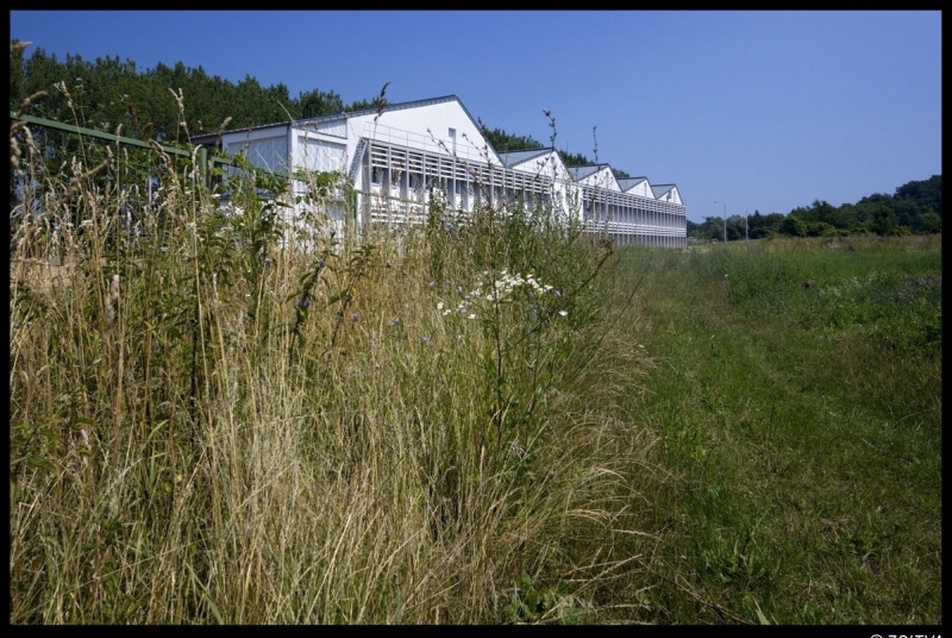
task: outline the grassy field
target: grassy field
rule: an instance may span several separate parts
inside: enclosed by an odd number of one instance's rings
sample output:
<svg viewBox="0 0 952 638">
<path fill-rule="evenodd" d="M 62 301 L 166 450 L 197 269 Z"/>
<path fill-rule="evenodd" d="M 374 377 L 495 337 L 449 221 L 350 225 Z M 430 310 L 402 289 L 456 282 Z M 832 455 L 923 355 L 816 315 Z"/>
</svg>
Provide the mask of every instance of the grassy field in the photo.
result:
<svg viewBox="0 0 952 638">
<path fill-rule="evenodd" d="M 772 241 L 691 249 L 686 253 L 626 254 L 631 271 L 642 275 L 639 300 L 650 318 L 650 331 L 638 335 L 658 364 L 647 381 L 637 420 L 663 438 L 662 463 L 672 477 L 653 491 L 654 531 L 660 540 L 651 561 L 657 583 L 642 595 L 646 621 L 666 623 L 716 623 L 749 622 L 831 624 L 854 623 L 941 624 L 941 522 L 941 245 L 938 237 Z"/>
<path fill-rule="evenodd" d="M 233 202 L 225 210 L 189 164 L 163 157 L 162 182 L 147 205 L 128 179 L 120 151 L 99 166 L 43 167 L 40 150 L 25 143 L 16 153 L 29 177 L 10 221 L 10 622 L 23 623 L 866 623 L 925 624 L 941 622 L 941 250 L 938 238 L 779 242 L 685 250 L 616 249 L 547 210 L 529 216 L 483 208 L 464 221 L 437 206 L 417 229 L 369 228 L 359 240 L 333 238 L 319 226 L 328 183 L 314 183 L 312 223 L 288 234 L 278 206 L 258 198 L 255 183 L 232 184 Z"/>
</svg>

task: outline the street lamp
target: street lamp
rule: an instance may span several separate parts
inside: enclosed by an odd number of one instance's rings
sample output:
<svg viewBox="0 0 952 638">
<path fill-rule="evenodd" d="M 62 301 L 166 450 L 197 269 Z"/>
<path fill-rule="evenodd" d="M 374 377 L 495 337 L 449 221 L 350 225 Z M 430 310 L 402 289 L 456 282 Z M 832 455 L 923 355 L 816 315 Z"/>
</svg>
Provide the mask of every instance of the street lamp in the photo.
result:
<svg viewBox="0 0 952 638">
<path fill-rule="evenodd" d="M 724 243 L 727 244 L 727 225 L 726 202 L 720 202 L 715 199 L 714 203 L 722 203 L 724 208 L 724 216 L 723 220 L 724 230 Z"/>
</svg>

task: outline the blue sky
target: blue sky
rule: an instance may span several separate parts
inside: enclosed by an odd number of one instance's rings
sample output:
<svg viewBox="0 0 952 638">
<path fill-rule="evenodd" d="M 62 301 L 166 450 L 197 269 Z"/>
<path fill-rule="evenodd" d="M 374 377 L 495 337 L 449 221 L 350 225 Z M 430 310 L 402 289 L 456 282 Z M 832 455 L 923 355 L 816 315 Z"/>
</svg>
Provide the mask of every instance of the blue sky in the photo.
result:
<svg viewBox="0 0 952 638">
<path fill-rule="evenodd" d="M 542 109 L 556 117 L 556 147 L 594 159 L 604 162 L 655 183 L 677 183 L 692 222 L 727 214 L 785 213 L 819 199 L 838 206 L 877 192 L 892 194 L 900 185 L 941 173 L 941 11 L 337 11 L 10 11 L 11 38 L 25 40 L 62 60 L 75 53 L 90 61 L 109 55 L 134 61 L 139 71 L 180 62 L 236 83 L 250 74 L 265 86 L 284 82 L 292 97 L 312 89 L 338 92 L 346 103 L 375 97 L 388 81 L 387 98 L 396 103 L 454 94 L 486 125 L 548 144 L 551 131 Z"/>
</svg>

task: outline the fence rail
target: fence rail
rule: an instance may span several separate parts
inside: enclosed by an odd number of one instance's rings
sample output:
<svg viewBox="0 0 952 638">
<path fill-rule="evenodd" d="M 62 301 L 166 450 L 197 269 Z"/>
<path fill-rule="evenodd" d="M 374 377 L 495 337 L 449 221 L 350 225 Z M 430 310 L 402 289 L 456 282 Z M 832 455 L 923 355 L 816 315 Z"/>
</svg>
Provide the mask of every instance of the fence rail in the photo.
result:
<svg viewBox="0 0 952 638">
<path fill-rule="evenodd" d="M 218 165 L 224 167 L 235 167 L 234 159 L 230 157 L 211 155 L 204 146 L 194 146 L 191 150 L 170 146 L 154 141 L 145 141 L 112 133 L 15 112 L 11 110 L 10 119 L 79 135 L 150 150 L 160 149 L 169 154 L 196 160 L 202 168 L 206 169 L 211 166 Z M 254 170 L 269 174 L 277 177 L 290 178 L 290 173 L 255 167 Z"/>
</svg>

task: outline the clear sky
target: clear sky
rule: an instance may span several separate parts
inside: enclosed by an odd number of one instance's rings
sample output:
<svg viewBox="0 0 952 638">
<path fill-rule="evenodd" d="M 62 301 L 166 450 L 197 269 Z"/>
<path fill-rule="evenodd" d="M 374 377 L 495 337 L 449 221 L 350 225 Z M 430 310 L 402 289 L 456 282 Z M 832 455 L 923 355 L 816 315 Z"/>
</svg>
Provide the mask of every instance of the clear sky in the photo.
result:
<svg viewBox="0 0 952 638">
<path fill-rule="evenodd" d="M 656 184 L 677 183 L 692 222 L 727 214 L 785 213 L 819 199 L 837 206 L 941 173 L 941 11 L 261 11 L 15 11 L 10 11 L 10 36 L 37 46 L 62 61 L 71 53 L 90 61 L 107 56 L 134 61 L 140 71 L 180 62 L 236 83 L 250 75 L 266 86 L 284 82 L 293 97 L 312 88 L 339 93 L 345 103 L 376 97 L 388 81 L 387 100 L 401 102 L 455 94 L 487 126 L 531 137 L 548 146 L 551 130 L 542 109 L 556 117 L 556 147 L 596 159 L 610 164 Z"/>
</svg>

